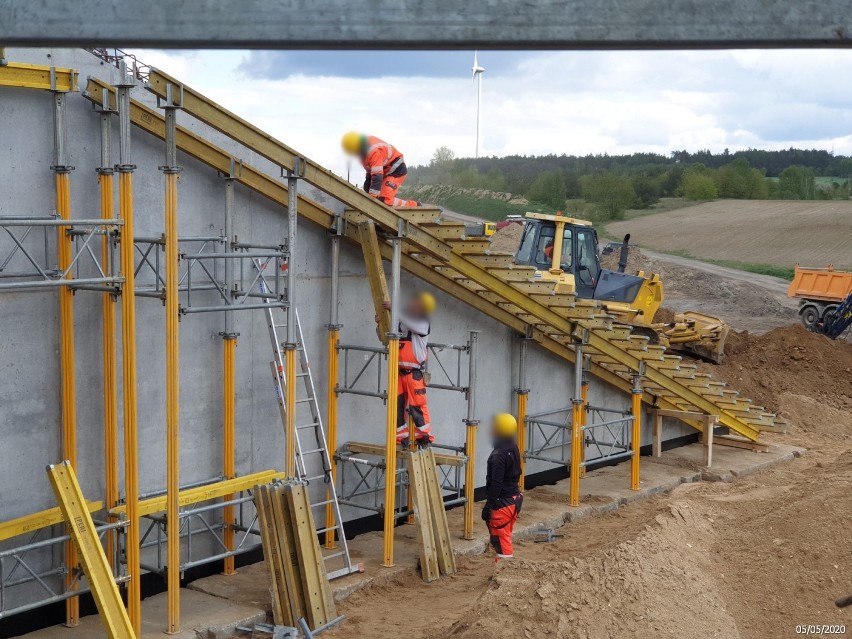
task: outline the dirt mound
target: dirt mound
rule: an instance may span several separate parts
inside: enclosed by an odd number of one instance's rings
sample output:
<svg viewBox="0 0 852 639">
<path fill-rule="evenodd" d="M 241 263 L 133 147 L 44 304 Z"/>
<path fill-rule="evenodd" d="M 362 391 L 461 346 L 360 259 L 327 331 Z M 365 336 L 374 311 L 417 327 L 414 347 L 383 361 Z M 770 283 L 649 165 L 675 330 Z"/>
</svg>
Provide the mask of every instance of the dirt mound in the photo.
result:
<svg viewBox="0 0 852 639">
<path fill-rule="evenodd" d="M 727 610 L 713 576 L 714 569 L 709 551 L 713 540 L 712 520 L 685 502 L 674 502 L 665 513 L 656 516 L 638 537 L 582 557 L 563 554 L 561 560 L 522 559 L 500 564 L 491 587 L 474 605 L 473 614 L 458 622 L 447 632 L 429 637 L 458 637 L 466 639 L 490 639 L 509 635 L 530 638 L 578 639 L 686 637 L 697 639 L 715 637 L 740 638 L 736 623 Z"/>
<path fill-rule="evenodd" d="M 509 253 L 513 254 L 517 252 L 523 232 L 523 224 L 509 224 L 498 230 L 491 238 L 491 251 L 497 253 Z"/>
<path fill-rule="evenodd" d="M 725 364 L 721 366 L 700 365 L 717 379 L 726 382 L 759 405 L 788 418 L 794 424 L 805 430 L 816 429 L 824 433 L 838 432 L 852 434 L 852 419 L 849 415 L 852 410 L 852 344 L 844 341 L 833 341 L 823 336 L 809 332 L 802 326 L 798 324 L 775 329 L 761 336 L 754 336 L 747 333 L 734 333 L 727 339 Z"/>
</svg>

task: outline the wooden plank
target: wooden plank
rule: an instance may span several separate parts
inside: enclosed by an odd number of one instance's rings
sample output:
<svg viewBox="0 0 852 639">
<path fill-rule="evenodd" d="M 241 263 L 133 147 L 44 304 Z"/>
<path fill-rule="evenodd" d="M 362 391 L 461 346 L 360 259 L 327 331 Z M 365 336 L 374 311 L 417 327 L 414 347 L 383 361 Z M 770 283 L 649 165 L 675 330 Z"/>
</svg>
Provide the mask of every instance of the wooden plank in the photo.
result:
<svg viewBox="0 0 852 639">
<path fill-rule="evenodd" d="M 302 589 L 307 618 L 311 628 L 315 629 L 326 624 L 337 616 L 323 558 L 318 539 L 311 509 L 305 486 L 301 484 L 289 484 L 284 486 L 283 491 L 286 500 L 295 541 L 295 548 L 302 576 Z"/>
<path fill-rule="evenodd" d="M 455 558 L 452 547 L 450 533 L 435 458 L 432 449 L 427 449 L 420 452 L 423 458 L 422 462 L 432 514 L 432 521 L 437 553 L 438 565 L 442 575 L 456 574 L 457 570 Z"/>
<path fill-rule="evenodd" d="M 378 336 L 383 343 L 387 344 L 387 335 L 390 331 L 390 312 L 384 308 L 384 303 L 390 301 L 390 297 L 385 276 L 379 242 L 373 221 L 368 220 L 357 225 L 359 239 L 363 252 L 368 280 L 370 285 L 375 314 L 378 319 Z"/>
<path fill-rule="evenodd" d="M 434 539 L 428 495 L 423 474 L 422 455 L 416 454 L 409 454 L 406 459 L 409 477 L 409 488 L 412 493 L 412 500 L 417 528 L 420 553 L 421 572 L 423 580 L 430 583 L 440 577 L 440 573 Z"/>
<path fill-rule="evenodd" d="M 289 505 L 284 495 L 284 486 L 279 485 L 269 488 L 269 498 L 274 520 L 274 529 L 278 542 L 283 582 L 283 589 L 287 594 L 286 600 L 282 600 L 282 606 L 288 606 L 293 619 L 297 620 L 307 615 L 307 610 L 302 580 L 302 572 L 296 548 L 296 542 Z"/>
<path fill-rule="evenodd" d="M 713 441 L 714 445 L 719 445 L 750 450 L 757 452 L 766 453 L 769 449 L 768 445 L 758 443 L 745 440 L 735 439 L 719 436 L 714 436 Z"/>
<path fill-rule="evenodd" d="M 289 606 L 281 604 L 287 596 L 283 574 L 283 564 L 280 558 L 280 551 L 277 534 L 275 530 L 274 518 L 268 493 L 269 487 L 259 485 L 254 488 L 254 498 L 264 557 L 269 577 L 273 619 L 276 625 L 292 625 L 298 620 L 293 620 Z"/>
<path fill-rule="evenodd" d="M 383 458 L 385 454 L 385 449 L 384 445 L 373 444 L 360 442 L 347 442 L 344 446 L 345 449 L 358 454 L 366 454 L 378 456 Z M 464 465 L 465 457 L 442 454 L 434 454 L 435 461 L 438 465 L 449 466 L 460 466 Z M 398 452 L 398 455 L 406 455 L 409 451 L 402 450 Z"/>
<path fill-rule="evenodd" d="M 48 476 L 67 527 L 68 532 L 79 552 L 81 564 L 107 636 L 111 639 L 135 639 L 135 634 L 128 614 L 125 608 L 111 569 L 90 513 L 86 507 L 86 502 L 71 464 L 66 461 L 61 464 L 48 466 Z"/>
</svg>

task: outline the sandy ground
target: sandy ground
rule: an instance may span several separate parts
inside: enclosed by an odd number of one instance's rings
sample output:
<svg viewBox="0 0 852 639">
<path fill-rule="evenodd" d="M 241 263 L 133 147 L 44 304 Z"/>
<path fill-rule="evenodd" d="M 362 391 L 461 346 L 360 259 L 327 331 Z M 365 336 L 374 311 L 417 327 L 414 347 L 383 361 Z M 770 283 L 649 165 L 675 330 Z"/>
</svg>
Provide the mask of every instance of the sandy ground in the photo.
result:
<svg viewBox="0 0 852 639">
<path fill-rule="evenodd" d="M 794 326 L 743 342 L 722 370 L 730 378 L 746 379 L 755 388 L 765 383 L 762 401 L 794 419 L 789 433 L 766 438 L 810 448 L 805 456 L 732 483 L 684 484 L 669 494 L 623 507 L 613 514 L 581 519 L 560 529 L 565 537 L 551 544 L 519 543 L 514 561 L 496 565 L 490 555 L 462 559 L 460 574 L 428 586 L 414 575 L 355 594 L 339 606 L 348 619 L 344 626 L 326 636 L 492 639 L 500 637 L 607 639 L 613 637 L 700 639 L 772 639 L 795 636 L 799 624 L 843 624 L 852 628 L 852 609 L 838 610 L 832 602 L 852 592 L 852 542 L 847 534 L 852 508 L 852 345 L 833 342 Z M 823 374 L 837 378 L 831 385 L 819 380 Z M 785 359 L 798 365 L 783 367 Z"/>
<path fill-rule="evenodd" d="M 852 268 L 852 252 L 848 249 L 852 234 L 852 201 L 767 201 L 719 200 L 668 212 L 641 216 L 608 225 L 607 230 L 617 237 L 631 232 L 633 241 L 643 247 L 664 251 L 684 250 L 699 258 L 769 264 L 788 268 L 797 263 L 807 266 L 823 266 L 832 262 L 839 268 Z"/>
</svg>

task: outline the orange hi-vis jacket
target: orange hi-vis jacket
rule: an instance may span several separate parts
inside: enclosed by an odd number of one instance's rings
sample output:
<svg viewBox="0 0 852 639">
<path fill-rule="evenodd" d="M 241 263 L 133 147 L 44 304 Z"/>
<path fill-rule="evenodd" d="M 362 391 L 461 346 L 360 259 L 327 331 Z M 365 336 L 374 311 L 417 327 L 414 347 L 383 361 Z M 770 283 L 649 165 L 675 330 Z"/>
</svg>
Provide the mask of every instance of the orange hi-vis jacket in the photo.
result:
<svg viewBox="0 0 852 639">
<path fill-rule="evenodd" d="M 392 176 L 396 177 L 395 173 L 404 166 L 404 159 L 402 154 L 392 145 L 374 136 L 367 136 L 368 146 L 362 158 L 362 164 L 367 172 L 368 178 L 367 190 L 370 195 L 378 196 L 381 191 L 383 177 Z"/>
</svg>

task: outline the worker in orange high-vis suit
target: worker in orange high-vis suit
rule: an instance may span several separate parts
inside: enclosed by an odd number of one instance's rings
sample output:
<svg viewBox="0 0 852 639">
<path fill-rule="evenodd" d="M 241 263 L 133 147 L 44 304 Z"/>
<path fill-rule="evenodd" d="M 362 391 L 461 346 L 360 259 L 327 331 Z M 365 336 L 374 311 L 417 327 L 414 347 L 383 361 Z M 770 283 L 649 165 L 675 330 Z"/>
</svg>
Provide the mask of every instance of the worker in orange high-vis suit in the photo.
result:
<svg viewBox="0 0 852 639">
<path fill-rule="evenodd" d="M 436 300 L 429 292 L 421 292 L 411 297 L 404 312 L 400 314 L 399 324 L 397 330 L 402 336 L 400 340 L 397 406 L 397 443 L 406 446 L 410 445 L 407 412 L 415 425 L 415 442 L 423 448 L 434 441 L 427 402 L 427 391 L 424 367 L 427 359 L 428 347 L 428 338 L 431 331 L 430 319 L 436 307 Z M 390 309 L 390 302 L 384 302 L 385 309 Z"/>
<path fill-rule="evenodd" d="M 486 503 L 482 513 L 482 519 L 487 524 L 491 544 L 496 552 L 497 560 L 513 558 L 513 529 L 522 508 L 523 496 L 518 485 L 521 473 L 521 460 L 517 440 L 518 425 L 514 416 L 507 413 L 494 415 L 491 425 L 493 448 L 487 462 L 486 487 Z"/>
<path fill-rule="evenodd" d="M 346 154 L 357 157 L 367 172 L 364 189 L 368 194 L 388 205 L 399 208 L 420 206 L 417 201 L 401 199 L 396 196 L 407 176 L 407 169 L 402 153 L 390 144 L 374 136 L 370 136 L 356 132 L 347 132 L 342 139 L 342 148 Z"/>
</svg>

